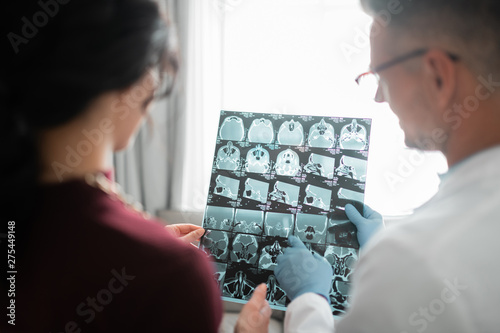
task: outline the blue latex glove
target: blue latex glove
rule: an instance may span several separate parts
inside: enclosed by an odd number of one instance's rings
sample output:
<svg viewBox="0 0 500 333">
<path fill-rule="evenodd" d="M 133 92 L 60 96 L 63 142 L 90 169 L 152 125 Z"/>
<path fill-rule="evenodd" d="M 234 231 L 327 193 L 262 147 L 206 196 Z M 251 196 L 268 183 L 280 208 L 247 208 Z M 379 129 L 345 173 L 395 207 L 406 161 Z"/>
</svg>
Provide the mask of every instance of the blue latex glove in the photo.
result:
<svg viewBox="0 0 500 333">
<path fill-rule="evenodd" d="M 280 285 L 285 291 L 288 297 L 292 300 L 301 295 L 308 292 L 316 293 L 323 296 L 328 300 L 333 274 L 332 268 L 328 261 L 320 255 L 316 253 L 311 253 L 297 236 L 290 236 L 288 240 L 291 247 L 285 249 L 283 254 L 279 255 L 277 259 L 277 266 L 275 269 L 275 275 Z"/>
<path fill-rule="evenodd" d="M 363 247 L 374 234 L 385 227 L 382 215 L 372 209 L 366 205 L 364 205 L 363 217 L 353 205 L 347 204 L 345 207 L 345 211 L 348 218 L 357 228 L 357 236 L 360 246 Z"/>
</svg>

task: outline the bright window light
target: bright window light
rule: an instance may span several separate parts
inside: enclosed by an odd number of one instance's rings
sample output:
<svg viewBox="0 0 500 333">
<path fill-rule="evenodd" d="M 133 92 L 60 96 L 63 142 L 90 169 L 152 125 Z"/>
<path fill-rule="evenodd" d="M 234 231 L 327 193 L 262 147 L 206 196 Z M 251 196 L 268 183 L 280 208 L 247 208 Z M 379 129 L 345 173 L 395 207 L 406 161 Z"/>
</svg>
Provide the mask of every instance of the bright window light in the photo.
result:
<svg viewBox="0 0 500 333">
<path fill-rule="evenodd" d="M 357 1 L 274 0 L 226 0 L 223 15 L 222 90 L 222 105 L 225 110 L 295 114 L 373 118 L 365 202 L 385 215 L 400 215 L 407 214 L 430 198 L 437 190 L 439 182 L 438 174 L 446 172 L 447 168 L 445 160 L 439 153 L 421 153 L 404 147 L 404 136 L 397 119 L 387 104 L 377 104 L 358 87 L 354 80 L 358 74 L 367 70 L 370 60 L 369 31 L 371 20 L 360 8 Z M 207 151 L 213 151 L 214 138 L 206 138 Z M 218 110 L 214 110 L 214 117 L 218 117 Z"/>
</svg>

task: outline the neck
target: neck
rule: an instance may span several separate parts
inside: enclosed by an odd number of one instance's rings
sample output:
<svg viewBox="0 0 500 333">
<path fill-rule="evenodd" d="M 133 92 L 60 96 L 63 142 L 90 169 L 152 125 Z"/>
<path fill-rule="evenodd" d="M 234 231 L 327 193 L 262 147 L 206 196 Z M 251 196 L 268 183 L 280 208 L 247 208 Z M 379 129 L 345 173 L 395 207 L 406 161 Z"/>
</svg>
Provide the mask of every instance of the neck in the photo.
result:
<svg viewBox="0 0 500 333">
<path fill-rule="evenodd" d="M 466 119 L 462 119 L 462 123 L 455 130 L 451 130 L 447 146 L 443 152 L 447 158 L 448 166 L 451 167 L 472 155 L 481 151 L 495 146 L 500 144 L 500 107 L 496 105 L 486 106 L 479 108 L 475 111 Z"/>
<path fill-rule="evenodd" d="M 40 181 L 43 183 L 62 182 L 74 179 L 84 178 L 86 174 L 111 169 L 112 144 L 104 134 L 98 132 L 92 124 L 83 124 L 80 120 L 66 125 L 45 131 L 39 135 L 39 148 L 41 159 L 41 170 Z"/>
</svg>

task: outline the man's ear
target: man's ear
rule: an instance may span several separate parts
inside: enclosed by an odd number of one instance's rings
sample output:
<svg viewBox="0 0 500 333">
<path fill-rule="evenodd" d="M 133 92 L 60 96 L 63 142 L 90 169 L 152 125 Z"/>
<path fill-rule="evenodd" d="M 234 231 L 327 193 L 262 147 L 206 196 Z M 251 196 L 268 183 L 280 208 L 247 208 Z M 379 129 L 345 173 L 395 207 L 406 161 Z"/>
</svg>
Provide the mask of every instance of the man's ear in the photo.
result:
<svg viewBox="0 0 500 333">
<path fill-rule="evenodd" d="M 450 107 L 457 88 L 456 76 L 456 62 L 450 58 L 448 54 L 440 50 L 431 50 L 425 54 L 423 60 L 423 69 L 425 89 L 427 95 L 430 100 L 438 109 L 445 110 Z"/>
</svg>

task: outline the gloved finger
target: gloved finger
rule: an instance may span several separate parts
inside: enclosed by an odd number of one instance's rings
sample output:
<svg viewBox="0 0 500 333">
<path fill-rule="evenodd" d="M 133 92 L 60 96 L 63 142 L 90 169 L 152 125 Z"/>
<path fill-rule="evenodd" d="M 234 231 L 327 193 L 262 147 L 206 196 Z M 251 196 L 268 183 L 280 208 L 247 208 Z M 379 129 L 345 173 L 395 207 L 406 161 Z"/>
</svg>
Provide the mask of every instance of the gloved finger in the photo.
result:
<svg viewBox="0 0 500 333">
<path fill-rule="evenodd" d="M 309 255 L 309 251 L 307 249 L 299 248 L 289 248 L 283 255 L 282 261 L 293 261 L 303 257 Z"/>
<path fill-rule="evenodd" d="M 276 259 L 277 264 L 279 264 L 281 262 L 285 261 L 286 256 L 284 252 L 283 254 L 279 254 Z"/>
<path fill-rule="evenodd" d="M 347 216 L 349 220 L 357 226 L 359 224 L 363 221 L 363 217 L 355 207 L 351 204 L 347 204 L 345 207 L 345 211 Z"/>
<path fill-rule="evenodd" d="M 372 208 L 365 204 L 363 213 L 365 218 L 370 219 L 375 219 L 382 218 L 382 215 L 376 211 L 372 209 Z"/>
<path fill-rule="evenodd" d="M 290 237 L 289 235 L 288 241 L 291 247 L 294 248 L 300 248 L 307 249 L 303 242 L 296 236 L 292 235 Z"/>
<path fill-rule="evenodd" d="M 284 266 L 289 261 L 289 257 L 285 255 L 279 255 L 276 260 L 277 266 L 278 269 L 280 266 Z"/>
<path fill-rule="evenodd" d="M 274 274 L 278 279 L 278 277 L 280 274 L 283 268 L 282 269 L 283 265 L 278 262 L 277 266 L 274 269 Z"/>
<path fill-rule="evenodd" d="M 285 252 L 285 253 L 279 255 L 276 260 L 278 264 L 279 263 L 286 263 L 286 262 L 291 260 L 298 255 L 298 252 L 293 249 L 289 249 L 291 250 Z"/>
<path fill-rule="evenodd" d="M 318 262 L 325 262 L 329 264 L 328 260 L 319 254 L 315 252 L 314 251 L 313 256 Z"/>
<path fill-rule="evenodd" d="M 290 272 L 291 267 L 290 263 L 286 262 L 284 263 L 278 264 L 274 269 L 274 275 L 276 276 L 278 283 L 281 283 L 283 278 L 287 275 L 287 272 Z"/>
</svg>

